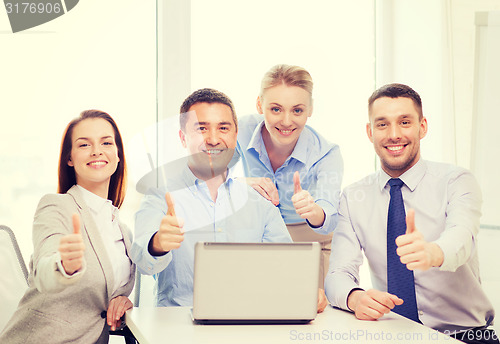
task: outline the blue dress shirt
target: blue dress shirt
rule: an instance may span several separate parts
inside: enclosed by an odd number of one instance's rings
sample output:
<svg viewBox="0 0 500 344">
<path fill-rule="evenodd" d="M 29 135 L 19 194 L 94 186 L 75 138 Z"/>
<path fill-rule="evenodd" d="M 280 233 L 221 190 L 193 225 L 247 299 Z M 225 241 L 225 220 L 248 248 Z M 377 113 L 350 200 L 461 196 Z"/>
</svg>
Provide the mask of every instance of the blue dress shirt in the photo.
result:
<svg viewBox="0 0 500 344">
<path fill-rule="evenodd" d="M 479 228 L 481 193 L 478 185 L 472 174 L 466 170 L 452 165 L 421 160 L 399 177 L 404 183 L 401 189 L 406 210 L 414 208 L 416 229 L 421 232 L 426 241 L 437 243 L 444 253 L 444 260 L 441 267 L 435 267 L 426 271 L 414 270 L 416 299 L 420 321 L 425 325 L 440 331 L 458 331 L 492 324 L 494 316 L 493 307 L 482 289 L 480 282 L 476 238 Z M 363 261 L 362 250 L 368 260 L 374 289 L 387 291 L 387 266 L 386 239 L 388 206 L 390 198 L 388 181 L 391 177 L 381 170 L 344 189 L 341 199 L 338 225 L 333 235 L 329 270 L 325 282 L 326 295 L 333 306 L 348 310 L 347 303 L 348 293 L 359 285 L 359 267 Z"/>
<path fill-rule="evenodd" d="M 242 157 L 244 172 L 246 177 L 266 177 L 271 179 L 276 186 L 279 193 L 280 203 L 278 207 L 286 224 L 302 223 L 305 221 L 296 212 L 291 199 L 294 193 L 293 173 L 298 170 L 300 174 L 301 187 L 309 192 L 315 201 L 325 212 L 325 221 L 322 227 L 310 227 L 320 234 L 326 234 L 334 230 L 338 220 L 338 209 L 343 171 L 343 162 L 338 145 L 330 143 L 310 127 L 306 125 L 301 133 L 294 149 L 283 165 L 274 172 L 270 162 L 262 136 L 261 131 L 264 124 L 263 115 L 247 115 L 238 120 L 238 151 Z"/>
<path fill-rule="evenodd" d="M 212 201 L 206 182 L 195 177 L 186 165 L 179 173 L 167 179 L 167 186 L 159 189 L 150 189 L 144 198 L 135 219 L 135 238 L 131 250 L 131 257 L 142 274 L 155 275 L 156 282 L 156 306 L 192 306 L 193 294 L 194 248 L 197 241 L 218 242 L 292 242 L 285 225 L 277 208 L 244 183 L 236 182 L 229 176 L 219 188 L 216 202 Z M 152 237 L 158 230 L 162 219 L 168 211 L 165 196 L 167 188 L 174 200 L 176 216 L 184 219 L 184 239 L 179 249 L 172 250 L 163 256 L 152 256 L 148 250 L 148 245 Z"/>
</svg>

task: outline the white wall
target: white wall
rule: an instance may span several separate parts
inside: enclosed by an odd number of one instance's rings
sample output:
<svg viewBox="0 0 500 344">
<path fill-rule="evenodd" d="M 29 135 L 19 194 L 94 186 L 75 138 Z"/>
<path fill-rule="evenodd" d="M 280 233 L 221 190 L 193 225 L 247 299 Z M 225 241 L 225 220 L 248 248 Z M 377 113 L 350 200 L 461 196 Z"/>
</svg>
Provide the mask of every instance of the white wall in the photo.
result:
<svg viewBox="0 0 500 344">
<path fill-rule="evenodd" d="M 447 60 L 446 37 L 447 19 L 444 10 L 444 1 L 426 0 L 417 1 L 397 0 L 383 0 L 377 2 L 377 69 L 377 87 L 390 83 L 396 82 L 409 85 L 421 95 L 424 114 L 428 119 L 429 127 L 429 132 L 422 142 L 422 156 L 426 159 L 455 163 L 454 130 L 453 123 L 450 117 L 449 105 L 451 100 L 448 93 L 449 87 L 448 83 L 449 75 Z"/>
<path fill-rule="evenodd" d="M 498 142 L 498 129 L 500 125 L 500 46 L 500 11 L 479 12 L 476 18 L 476 68 L 474 78 L 474 88 L 475 92 L 472 125 L 472 146 L 471 167 L 481 185 L 483 193 L 482 224 L 489 227 L 500 229 L 500 180 L 498 176 L 500 165 L 498 150 L 500 146 Z"/>
<path fill-rule="evenodd" d="M 478 12 L 500 10 L 500 2 L 497 0 L 454 0 L 449 2 L 450 4 L 449 16 L 450 14 L 450 26 L 449 43 L 452 54 L 452 59 L 450 62 L 453 66 L 452 82 L 454 95 L 453 99 L 457 125 L 456 136 L 455 142 L 457 151 L 457 164 L 468 168 L 471 167 L 471 161 L 472 123 L 474 83 L 474 66 L 475 62 L 476 38 L 475 13 Z"/>
<path fill-rule="evenodd" d="M 264 73 L 274 65 L 282 63 L 302 66 L 311 73 L 314 83 L 314 112 L 308 123 L 329 140 L 340 145 L 345 167 L 344 186 L 352 183 L 374 170 L 374 153 L 365 132 L 365 125 L 367 121 L 367 99 L 374 88 L 374 2 L 363 0 L 346 1 L 318 0 L 306 2 L 299 0 L 276 1 L 254 0 L 250 2 L 241 2 L 229 0 L 191 0 L 192 90 L 204 87 L 216 88 L 226 93 L 234 102 L 239 116 L 256 113 L 255 102 L 260 90 L 260 83 Z"/>
<path fill-rule="evenodd" d="M 11 32 L 6 12 L 0 9 L 0 170 L 0 222 L 13 228 L 19 241 L 26 261 L 32 253 L 31 232 L 33 216 L 39 200 L 45 193 L 55 193 L 57 186 L 57 163 L 62 134 L 67 123 L 85 109 L 96 108 L 110 113 L 117 122 L 126 143 L 142 128 L 156 120 L 156 91 L 155 78 L 156 72 L 155 3 L 150 1 L 132 0 L 84 0 L 65 15 L 41 26 L 15 34 Z M 132 227 L 133 214 L 140 200 L 132 181 L 123 207 L 122 218 Z"/>
<path fill-rule="evenodd" d="M 475 35 L 475 12 L 500 9 L 500 2 L 495 0 L 423 0 L 419 1 L 399 0 L 378 0 L 377 5 L 377 86 L 392 82 L 400 82 L 409 84 L 422 96 L 424 112 L 429 122 L 429 133 L 422 143 L 423 158 L 457 164 L 470 169 L 471 144 L 472 140 L 471 131 L 472 126 Z"/>
</svg>

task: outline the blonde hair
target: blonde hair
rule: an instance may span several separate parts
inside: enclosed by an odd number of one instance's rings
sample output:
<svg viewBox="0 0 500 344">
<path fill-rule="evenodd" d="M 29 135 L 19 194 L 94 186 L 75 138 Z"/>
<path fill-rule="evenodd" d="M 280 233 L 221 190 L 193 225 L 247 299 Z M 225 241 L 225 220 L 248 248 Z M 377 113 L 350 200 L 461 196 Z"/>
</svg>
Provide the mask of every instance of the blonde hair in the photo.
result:
<svg viewBox="0 0 500 344">
<path fill-rule="evenodd" d="M 296 86 L 301 88 L 308 92 L 312 98 L 313 84 L 312 78 L 308 71 L 301 67 L 297 66 L 282 64 L 274 66 L 264 75 L 261 84 L 260 98 L 262 98 L 265 91 L 270 88 L 283 84 L 287 86 Z"/>
</svg>

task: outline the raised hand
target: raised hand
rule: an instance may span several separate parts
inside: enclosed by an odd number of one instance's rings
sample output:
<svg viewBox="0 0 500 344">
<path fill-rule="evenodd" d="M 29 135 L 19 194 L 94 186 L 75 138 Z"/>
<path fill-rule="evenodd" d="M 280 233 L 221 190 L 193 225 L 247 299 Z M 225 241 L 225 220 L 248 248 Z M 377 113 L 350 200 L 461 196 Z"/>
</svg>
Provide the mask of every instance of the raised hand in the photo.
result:
<svg viewBox="0 0 500 344">
<path fill-rule="evenodd" d="M 172 197 L 168 191 L 165 195 L 165 199 L 167 204 L 167 215 L 174 216 L 174 217 L 176 216 L 175 211 L 175 205 Z"/>
<path fill-rule="evenodd" d="M 59 250 L 61 258 L 61 262 L 66 274 L 71 275 L 78 271 L 82 267 L 85 247 L 84 245 L 82 236 L 80 232 L 80 220 L 79 215 L 75 213 L 72 216 L 73 230 L 73 234 L 66 235 L 62 237 L 60 241 Z"/>
<path fill-rule="evenodd" d="M 436 244 L 425 241 L 421 232 L 416 229 L 415 222 L 415 213 L 413 209 L 409 209 L 406 218 L 406 224 L 407 226 L 406 233 L 396 238 L 397 253 L 400 257 L 401 262 L 410 270 L 427 270 L 432 267 L 441 266 L 443 262 L 444 255 L 440 247 Z"/>
<path fill-rule="evenodd" d="M 375 320 L 390 312 L 395 306 L 403 304 L 403 300 L 392 294 L 374 289 L 370 289 L 366 291 L 356 290 L 350 293 L 348 300 L 348 306 L 355 314 L 356 318 L 363 320 Z"/>
<path fill-rule="evenodd" d="M 249 185 L 258 192 L 265 198 L 270 201 L 276 206 L 279 204 L 279 194 L 277 189 L 275 185 L 271 179 L 266 177 L 257 177 L 255 178 L 239 178 L 236 180 L 241 180 Z"/>
<path fill-rule="evenodd" d="M 301 186 L 299 173 L 300 172 L 296 171 L 293 176 L 294 188 L 294 194 L 291 199 L 294 206 L 297 214 L 302 218 L 308 220 L 310 224 L 316 227 L 319 227 L 323 225 L 325 219 L 325 215 L 323 209 L 315 203 L 313 198 L 307 190 L 303 190 Z"/>
<path fill-rule="evenodd" d="M 318 298 L 317 313 L 322 313 L 328 304 L 328 300 L 327 300 L 324 289 L 320 288 L 318 290 Z"/>
<path fill-rule="evenodd" d="M 159 230 L 155 235 L 153 239 L 153 253 L 159 254 L 163 254 L 170 251 L 170 250 L 179 248 L 184 238 L 184 231 L 183 229 L 184 221 L 176 216 L 175 211 L 175 207 L 173 199 L 168 191 L 165 195 L 166 202 L 168 207 L 167 214 L 162 218 Z"/>
<path fill-rule="evenodd" d="M 107 323 L 110 327 L 113 332 L 121 325 L 121 319 L 127 310 L 132 308 L 133 306 L 132 302 L 125 296 L 117 296 L 110 301 L 107 312 Z"/>
</svg>

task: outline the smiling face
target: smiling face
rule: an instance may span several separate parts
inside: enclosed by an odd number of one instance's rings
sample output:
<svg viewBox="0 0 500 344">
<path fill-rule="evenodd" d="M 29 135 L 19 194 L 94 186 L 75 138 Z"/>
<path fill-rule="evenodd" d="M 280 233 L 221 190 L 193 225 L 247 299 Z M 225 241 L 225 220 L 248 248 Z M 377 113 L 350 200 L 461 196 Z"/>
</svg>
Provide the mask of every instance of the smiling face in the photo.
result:
<svg viewBox="0 0 500 344">
<path fill-rule="evenodd" d="M 308 118 L 312 115 L 312 103 L 311 94 L 302 88 L 297 86 L 288 86 L 281 84 L 265 90 L 262 96 L 257 99 L 257 109 L 260 114 L 264 114 L 265 122 L 265 126 L 263 129 L 263 138 L 267 148 L 270 144 L 274 147 L 287 150 L 291 152 L 295 146 L 301 132 L 304 128 Z"/>
<path fill-rule="evenodd" d="M 208 103 L 203 102 L 192 105 L 189 109 L 189 116 L 184 130 L 179 131 L 180 138 L 183 146 L 188 149 L 190 154 L 188 162 L 189 167 L 195 176 L 203 180 L 207 180 L 213 178 L 226 172 L 227 167 L 233 156 L 237 141 L 237 130 L 230 107 L 224 104 L 218 103 Z"/>
<path fill-rule="evenodd" d="M 370 123 L 367 124 L 366 128 L 369 139 L 374 145 L 375 150 L 380 159 L 383 170 L 392 177 L 398 177 L 417 163 L 420 157 L 420 140 L 426 135 L 427 129 L 427 121 L 424 116 L 419 120 L 419 114 L 416 109 L 412 99 L 404 97 L 391 98 L 387 97 L 381 97 L 374 101 L 369 110 Z"/>
<path fill-rule="evenodd" d="M 71 140 L 72 145 L 70 159 L 67 163 L 70 166 L 74 167 L 77 184 L 94 193 L 104 198 L 107 198 L 110 178 L 116 170 L 119 160 L 118 153 L 113 128 L 109 122 L 100 118 L 91 118 L 79 122 L 73 129 Z"/>
</svg>

